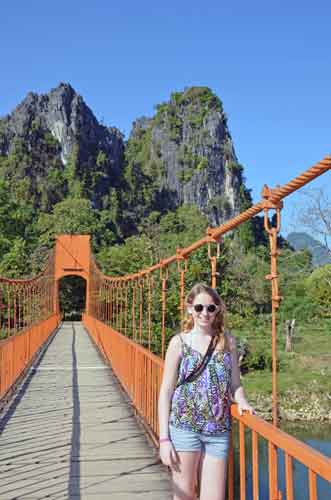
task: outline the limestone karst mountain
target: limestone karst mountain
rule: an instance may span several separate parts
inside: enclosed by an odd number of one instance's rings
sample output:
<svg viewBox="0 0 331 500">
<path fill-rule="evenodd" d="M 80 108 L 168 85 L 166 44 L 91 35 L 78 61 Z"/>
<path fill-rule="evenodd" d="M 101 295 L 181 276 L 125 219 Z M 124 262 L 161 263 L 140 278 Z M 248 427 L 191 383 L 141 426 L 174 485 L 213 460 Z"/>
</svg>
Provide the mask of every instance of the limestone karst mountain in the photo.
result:
<svg viewBox="0 0 331 500">
<path fill-rule="evenodd" d="M 249 195 L 244 186 L 241 166 L 238 162 L 227 124 L 227 120 L 220 99 L 206 87 L 193 87 L 181 92 L 173 93 L 169 101 L 156 106 L 156 115 L 151 118 L 142 118 L 135 121 L 126 149 L 127 168 L 126 172 L 132 186 L 135 199 L 141 197 L 141 183 L 148 188 L 153 184 L 162 205 L 173 207 L 185 203 L 196 205 L 207 217 L 213 226 L 239 213 L 243 203 L 249 201 Z M 140 183 L 135 183 L 136 177 L 140 177 Z"/>
<path fill-rule="evenodd" d="M 32 196 L 37 207 L 48 212 L 54 204 L 64 198 L 70 190 L 77 189 L 79 180 L 82 196 L 87 196 L 94 201 L 96 208 L 107 206 L 107 198 L 112 187 L 116 186 L 123 164 L 124 141 L 121 133 L 115 128 L 108 128 L 100 124 L 83 100 L 69 84 L 61 83 L 58 87 L 43 96 L 31 92 L 12 113 L 0 121 L 0 155 L 3 174 Z"/>
<path fill-rule="evenodd" d="M 139 222 L 155 211 L 162 214 L 183 204 L 195 204 L 208 218 L 211 225 L 216 225 L 237 214 L 243 206 L 250 203 L 249 191 L 245 188 L 242 169 L 237 160 L 222 104 L 219 98 L 207 87 L 193 87 L 172 94 L 169 101 L 158 105 L 154 117 L 136 119 L 127 143 L 118 128 L 101 125 L 84 101 L 69 84 L 60 83 L 58 87 L 43 95 L 30 92 L 11 114 L 0 120 L 0 175 L 9 181 L 12 190 L 31 201 L 37 211 L 49 213 L 57 203 L 68 197 L 88 198 L 95 209 L 112 212 L 113 225 L 120 228 L 119 232 L 124 236 L 134 233 Z"/>
</svg>

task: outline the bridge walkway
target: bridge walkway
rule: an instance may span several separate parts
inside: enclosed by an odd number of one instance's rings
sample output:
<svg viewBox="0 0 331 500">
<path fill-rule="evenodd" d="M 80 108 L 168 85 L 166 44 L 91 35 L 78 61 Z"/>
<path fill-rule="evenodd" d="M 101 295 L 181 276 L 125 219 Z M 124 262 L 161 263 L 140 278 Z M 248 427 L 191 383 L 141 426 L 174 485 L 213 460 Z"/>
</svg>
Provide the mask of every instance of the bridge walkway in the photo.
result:
<svg viewBox="0 0 331 500">
<path fill-rule="evenodd" d="M 71 323 L 65 322 L 53 337 L 44 353 L 30 370 L 11 404 L 0 415 L 0 500 L 65 499 L 100 500 L 104 499 L 121 500 L 129 499 L 162 500 L 171 499 L 169 474 L 158 462 L 155 451 L 138 423 L 111 370 L 104 362 L 96 350 L 82 324 L 78 322 Z"/>
</svg>

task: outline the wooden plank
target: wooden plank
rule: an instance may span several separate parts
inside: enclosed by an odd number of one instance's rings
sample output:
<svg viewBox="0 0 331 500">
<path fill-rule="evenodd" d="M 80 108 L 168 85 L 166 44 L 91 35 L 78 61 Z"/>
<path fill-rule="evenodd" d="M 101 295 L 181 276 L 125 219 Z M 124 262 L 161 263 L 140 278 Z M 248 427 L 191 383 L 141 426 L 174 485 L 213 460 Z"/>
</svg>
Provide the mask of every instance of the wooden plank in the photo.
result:
<svg viewBox="0 0 331 500">
<path fill-rule="evenodd" d="M 143 430 L 135 418 L 133 410 L 124 396 L 119 383 L 112 373 L 110 368 L 106 366 L 80 323 L 65 323 L 47 350 L 40 364 L 35 367 L 30 379 L 2 417 L 3 431 L 0 452 L 0 499 L 21 498 L 77 498 L 83 500 L 91 498 L 121 500 L 136 498 L 167 500 L 172 498 L 170 478 L 166 468 L 159 463 L 156 450 L 152 447 Z M 140 399 L 145 399 L 145 395 L 140 395 Z"/>
</svg>

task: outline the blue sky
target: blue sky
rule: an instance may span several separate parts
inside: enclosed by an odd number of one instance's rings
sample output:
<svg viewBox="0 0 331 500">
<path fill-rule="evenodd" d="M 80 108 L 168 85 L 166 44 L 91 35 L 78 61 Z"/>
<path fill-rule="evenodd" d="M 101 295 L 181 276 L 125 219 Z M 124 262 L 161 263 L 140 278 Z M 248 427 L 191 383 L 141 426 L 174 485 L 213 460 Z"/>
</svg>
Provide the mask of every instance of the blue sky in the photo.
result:
<svg viewBox="0 0 331 500">
<path fill-rule="evenodd" d="M 331 152 L 331 43 L 330 33 L 331 3 L 326 0 L 311 2 L 303 0 L 265 2 L 258 0 L 226 2 L 212 0 L 205 2 L 170 0 L 164 3 L 146 0 L 114 2 L 104 0 L 43 2 L 39 0 L 24 2 L 12 0 L 1 7 L 0 34 L 1 77 L 0 82 L 0 116 L 7 114 L 31 91 L 45 93 L 62 81 L 69 82 L 79 92 L 98 118 L 108 125 L 115 125 L 127 136 L 135 119 L 140 116 L 153 114 L 155 105 L 168 99 L 171 93 L 192 85 L 207 85 L 222 99 L 239 161 L 244 165 L 247 185 L 252 191 L 254 202 L 259 201 L 262 185 L 283 184 Z M 290 230 L 294 213 L 301 199 L 294 194 L 285 203 L 283 232 Z M 331 173 L 326 173 L 316 184 L 331 185 Z"/>
</svg>

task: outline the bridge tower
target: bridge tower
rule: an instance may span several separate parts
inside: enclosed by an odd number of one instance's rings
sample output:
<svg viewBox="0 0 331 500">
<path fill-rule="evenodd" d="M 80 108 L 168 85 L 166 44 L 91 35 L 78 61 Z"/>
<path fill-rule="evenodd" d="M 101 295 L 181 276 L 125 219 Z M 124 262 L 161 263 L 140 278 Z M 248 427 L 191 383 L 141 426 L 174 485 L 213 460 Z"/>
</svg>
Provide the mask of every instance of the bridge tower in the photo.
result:
<svg viewBox="0 0 331 500">
<path fill-rule="evenodd" d="M 90 260 L 91 258 L 90 235 L 75 235 L 65 234 L 56 237 L 55 248 L 55 278 L 54 311 L 59 313 L 59 283 L 60 279 L 66 276 L 78 276 L 83 278 L 86 282 L 86 297 L 85 310 L 88 315 L 89 301 Z"/>
</svg>

